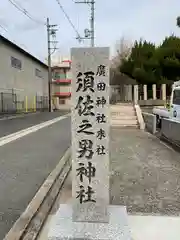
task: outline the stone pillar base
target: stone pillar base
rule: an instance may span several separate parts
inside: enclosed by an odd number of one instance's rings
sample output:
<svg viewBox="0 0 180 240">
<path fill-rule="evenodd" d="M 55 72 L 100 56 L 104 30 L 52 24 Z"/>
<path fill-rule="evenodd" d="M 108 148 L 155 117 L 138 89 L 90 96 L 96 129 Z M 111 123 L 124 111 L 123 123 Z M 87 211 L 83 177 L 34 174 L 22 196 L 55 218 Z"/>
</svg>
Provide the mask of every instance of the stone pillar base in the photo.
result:
<svg viewBox="0 0 180 240">
<path fill-rule="evenodd" d="M 108 207 L 109 223 L 103 223 L 73 222 L 72 217 L 73 213 L 72 209 L 72 205 L 62 204 L 56 214 L 53 218 L 51 223 L 51 227 L 48 236 L 48 240 L 94 240 L 92 239 L 101 240 L 131 240 L 130 234 L 130 230 L 128 225 L 126 207 L 124 206 L 114 206 L 112 205 Z"/>
</svg>

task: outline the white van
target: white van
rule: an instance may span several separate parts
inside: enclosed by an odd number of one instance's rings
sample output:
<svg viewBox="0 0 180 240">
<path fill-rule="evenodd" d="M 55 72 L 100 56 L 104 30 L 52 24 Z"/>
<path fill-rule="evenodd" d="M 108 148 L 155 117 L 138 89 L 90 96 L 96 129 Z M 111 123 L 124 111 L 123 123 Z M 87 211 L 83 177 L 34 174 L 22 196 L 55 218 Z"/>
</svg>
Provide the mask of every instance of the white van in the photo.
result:
<svg viewBox="0 0 180 240">
<path fill-rule="evenodd" d="M 153 108 L 153 114 L 155 114 L 157 118 L 157 122 L 160 127 L 161 125 L 161 119 L 164 118 L 169 118 L 174 119 L 178 121 L 180 121 L 180 81 L 178 81 L 173 84 L 172 89 L 170 101 L 170 104 L 169 109 L 165 108 L 159 108 L 157 107 Z"/>
<path fill-rule="evenodd" d="M 174 87 L 174 89 L 172 91 L 170 105 L 170 118 L 177 119 L 179 122 L 180 120 L 180 86 L 176 87 Z"/>
</svg>

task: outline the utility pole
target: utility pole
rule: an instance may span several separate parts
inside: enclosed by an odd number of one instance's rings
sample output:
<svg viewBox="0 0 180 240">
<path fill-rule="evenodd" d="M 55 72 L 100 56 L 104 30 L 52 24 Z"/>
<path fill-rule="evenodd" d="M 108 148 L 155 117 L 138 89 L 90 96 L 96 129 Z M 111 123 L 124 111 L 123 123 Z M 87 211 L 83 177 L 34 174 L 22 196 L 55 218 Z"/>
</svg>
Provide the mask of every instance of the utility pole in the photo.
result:
<svg viewBox="0 0 180 240">
<path fill-rule="evenodd" d="M 176 20 L 176 23 L 179 28 L 180 26 L 180 16 L 178 16 Z"/>
<path fill-rule="evenodd" d="M 51 43 L 56 43 L 56 41 L 51 41 L 51 36 L 55 37 L 57 29 L 53 29 L 58 25 L 50 25 L 49 20 L 49 18 L 47 18 L 47 33 L 48 49 L 48 90 L 49 106 L 49 112 L 52 112 L 52 101 L 51 103 L 52 99 L 52 74 L 51 57 L 52 54 L 51 49 L 56 50 L 56 48 L 51 48 Z"/>
<path fill-rule="evenodd" d="M 94 47 L 94 13 L 95 9 L 94 4 L 95 6 L 95 1 L 93 0 L 91 2 L 91 47 Z"/>
<path fill-rule="evenodd" d="M 94 15 L 95 9 L 95 2 L 94 0 L 88 1 L 84 0 L 86 1 L 79 2 L 81 1 L 74 2 L 76 3 L 87 4 L 91 6 L 91 12 L 90 25 L 90 29 L 91 30 L 87 29 L 84 30 L 85 36 L 86 37 L 80 39 L 90 39 L 91 41 L 91 47 L 94 47 L 94 41 L 95 39 L 94 34 L 95 36 L 94 32 L 95 34 L 94 25 L 94 17 L 95 13 Z"/>
</svg>

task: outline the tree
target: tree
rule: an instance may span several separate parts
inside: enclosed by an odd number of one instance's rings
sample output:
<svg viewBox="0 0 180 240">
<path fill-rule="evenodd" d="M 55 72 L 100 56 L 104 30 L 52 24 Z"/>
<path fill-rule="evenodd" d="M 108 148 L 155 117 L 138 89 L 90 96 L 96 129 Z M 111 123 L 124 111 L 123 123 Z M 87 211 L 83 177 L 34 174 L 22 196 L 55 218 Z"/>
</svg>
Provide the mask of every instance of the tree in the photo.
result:
<svg viewBox="0 0 180 240">
<path fill-rule="evenodd" d="M 125 82 L 127 77 L 119 71 L 119 66 L 120 66 L 123 59 L 127 59 L 129 56 L 131 52 L 131 46 L 132 48 L 130 41 L 123 37 L 118 41 L 116 43 L 115 48 L 116 54 L 113 58 L 111 62 L 110 75 L 110 84 L 113 85 L 120 85 L 120 84 Z M 126 80 L 129 82 L 129 79 Z"/>
<path fill-rule="evenodd" d="M 175 81 L 179 79 L 180 77 L 180 38 L 177 37 L 173 35 L 169 37 L 166 37 L 161 45 L 157 50 L 157 56 L 161 70 L 161 75 L 170 81 Z"/>
<path fill-rule="evenodd" d="M 154 54 L 156 49 L 155 45 L 151 43 L 146 41 L 141 40 L 139 41 L 135 41 L 135 42 L 130 55 L 127 59 L 123 59 L 119 69 L 122 73 L 126 74 L 130 77 L 136 79 L 138 83 L 144 83 L 144 82 L 148 83 L 152 83 L 156 82 L 156 77 L 157 73 L 156 72 L 157 62 L 154 58 Z"/>
<path fill-rule="evenodd" d="M 152 84 L 157 83 L 155 84 L 169 83 L 178 80 L 180 77 L 180 38 L 173 35 L 172 36 L 166 37 L 163 41 L 161 45 L 157 46 L 150 42 L 140 40 L 135 42 L 130 55 L 128 58 L 124 58 L 121 65 L 119 69 L 120 72 L 126 74 L 130 77 L 135 78 L 139 84 Z"/>
</svg>

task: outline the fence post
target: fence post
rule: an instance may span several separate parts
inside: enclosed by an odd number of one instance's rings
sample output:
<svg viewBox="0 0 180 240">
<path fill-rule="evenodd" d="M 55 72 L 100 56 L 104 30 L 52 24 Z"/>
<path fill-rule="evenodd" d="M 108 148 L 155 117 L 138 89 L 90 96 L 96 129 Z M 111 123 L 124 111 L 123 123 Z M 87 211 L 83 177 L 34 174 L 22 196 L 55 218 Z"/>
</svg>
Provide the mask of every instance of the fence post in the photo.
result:
<svg viewBox="0 0 180 240">
<path fill-rule="evenodd" d="M 25 100 L 25 111 L 27 114 L 28 110 L 28 97 L 26 95 Z"/>
<path fill-rule="evenodd" d="M 144 100 L 147 100 L 147 85 L 143 85 L 143 90 Z"/>
<path fill-rule="evenodd" d="M 36 112 L 36 96 L 34 96 L 34 105 L 33 103 L 34 107 L 34 112 Z"/>
<path fill-rule="evenodd" d="M 1 92 L 1 111 L 3 114 L 4 110 L 4 105 L 3 96 L 3 92 Z"/>
<path fill-rule="evenodd" d="M 41 96 L 41 111 L 43 111 L 43 96 Z"/>
<path fill-rule="evenodd" d="M 138 99 L 139 101 L 138 97 L 139 99 L 138 94 L 139 96 L 138 91 L 138 85 L 134 85 L 134 104 L 138 104 Z"/>
<path fill-rule="evenodd" d="M 15 93 L 14 92 L 13 96 L 15 104 L 15 112 L 17 113 L 18 112 L 17 105 L 17 94 Z"/>
<path fill-rule="evenodd" d="M 132 85 L 127 85 L 127 101 L 130 102 L 132 101 Z"/>
<path fill-rule="evenodd" d="M 154 84 L 152 85 L 153 95 L 153 100 L 156 100 L 157 99 L 156 94 L 156 84 Z"/>
<path fill-rule="evenodd" d="M 127 99 L 127 85 L 124 85 L 124 100 L 126 103 Z"/>
<path fill-rule="evenodd" d="M 166 84 L 162 84 L 161 86 L 162 92 L 162 100 L 166 101 Z"/>
</svg>

